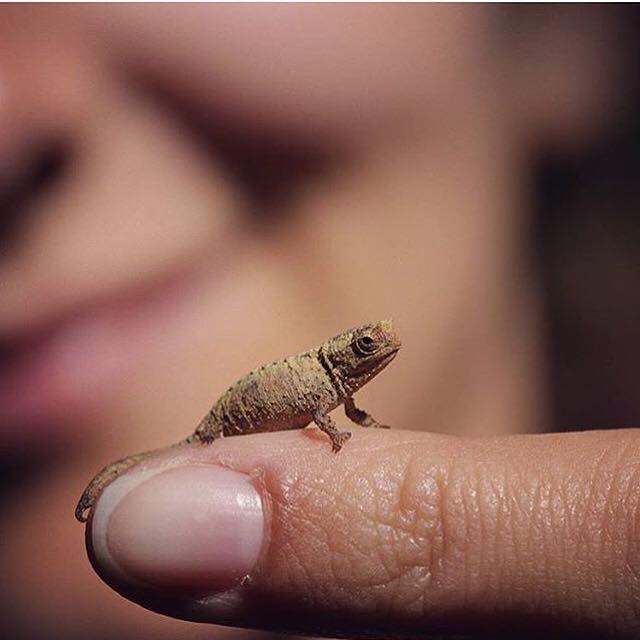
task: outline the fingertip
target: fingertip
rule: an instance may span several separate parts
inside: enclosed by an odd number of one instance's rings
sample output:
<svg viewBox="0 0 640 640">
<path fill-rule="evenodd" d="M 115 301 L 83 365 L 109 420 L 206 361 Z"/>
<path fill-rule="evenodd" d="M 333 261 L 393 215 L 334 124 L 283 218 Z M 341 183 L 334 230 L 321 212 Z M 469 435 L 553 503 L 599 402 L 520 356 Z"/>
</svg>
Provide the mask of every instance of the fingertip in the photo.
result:
<svg viewBox="0 0 640 640">
<path fill-rule="evenodd" d="M 208 593 L 212 594 L 226 591 L 238 585 L 244 576 L 251 573 L 262 551 L 265 528 L 262 498 L 248 475 L 214 465 L 195 464 L 165 469 L 149 469 L 127 473 L 107 487 L 95 506 L 90 525 L 90 552 L 95 566 L 103 577 L 118 588 L 128 588 Z"/>
</svg>

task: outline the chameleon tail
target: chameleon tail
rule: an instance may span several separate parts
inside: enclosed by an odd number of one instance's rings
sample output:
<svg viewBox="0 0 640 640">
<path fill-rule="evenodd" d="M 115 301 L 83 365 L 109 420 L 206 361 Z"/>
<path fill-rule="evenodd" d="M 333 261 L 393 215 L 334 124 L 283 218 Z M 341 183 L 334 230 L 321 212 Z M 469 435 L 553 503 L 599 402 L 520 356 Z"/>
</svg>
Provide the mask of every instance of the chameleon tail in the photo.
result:
<svg viewBox="0 0 640 640">
<path fill-rule="evenodd" d="M 162 448 L 141 453 L 126 457 L 111 464 L 102 469 L 91 481 L 84 491 L 79 501 L 75 510 L 75 516 L 78 521 L 82 522 L 86 522 L 88 518 L 88 513 L 93 507 L 96 501 L 104 489 L 123 473 L 140 462 L 158 452 L 166 450 L 167 448 Z M 198 438 L 194 434 L 170 447 L 169 448 L 183 446 L 192 442 Z"/>
<path fill-rule="evenodd" d="M 196 429 L 194 435 L 192 437 L 204 443 L 209 443 L 223 436 L 224 430 L 222 421 L 220 421 L 215 413 L 215 407 L 207 413 L 201 421 Z"/>
</svg>

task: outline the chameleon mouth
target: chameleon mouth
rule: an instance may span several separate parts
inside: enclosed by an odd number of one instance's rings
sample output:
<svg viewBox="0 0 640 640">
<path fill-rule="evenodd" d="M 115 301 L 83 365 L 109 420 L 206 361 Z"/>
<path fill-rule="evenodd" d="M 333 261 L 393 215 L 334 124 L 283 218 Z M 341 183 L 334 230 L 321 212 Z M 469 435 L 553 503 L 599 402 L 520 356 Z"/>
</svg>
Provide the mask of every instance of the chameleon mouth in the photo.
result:
<svg viewBox="0 0 640 640">
<path fill-rule="evenodd" d="M 387 366 L 396 356 L 400 348 L 400 346 L 394 347 L 395 347 L 391 350 L 384 356 L 383 357 L 381 361 L 381 366 Z"/>
<path fill-rule="evenodd" d="M 385 351 L 383 354 L 383 358 L 385 361 L 387 363 L 395 357 L 402 346 L 401 341 L 391 326 L 390 326 L 387 332 L 391 336 L 388 336 L 390 343 L 386 346 Z"/>
<path fill-rule="evenodd" d="M 395 357 L 400 349 L 400 345 L 395 345 L 386 349 L 384 353 L 380 354 L 375 361 L 374 370 L 379 371 L 386 367 Z M 369 363 L 363 363 L 358 369 L 357 373 L 363 373 L 371 368 L 370 360 Z"/>
</svg>

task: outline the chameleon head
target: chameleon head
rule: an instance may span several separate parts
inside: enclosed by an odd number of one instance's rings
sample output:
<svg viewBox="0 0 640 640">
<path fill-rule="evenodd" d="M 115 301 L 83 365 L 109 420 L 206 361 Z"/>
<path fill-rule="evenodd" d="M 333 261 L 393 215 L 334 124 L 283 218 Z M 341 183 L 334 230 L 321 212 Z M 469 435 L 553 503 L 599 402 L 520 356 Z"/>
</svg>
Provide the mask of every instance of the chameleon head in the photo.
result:
<svg viewBox="0 0 640 640">
<path fill-rule="evenodd" d="M 390 320 L 383 320 L 378 322 L 361 326 L 342 333 L 328 341 L 322 349 L 330 365 L 335 376 L 348 394 L 354 393 L 387 366 L 395 356 L 400 348 L 401 344 Z"/>
</svg>

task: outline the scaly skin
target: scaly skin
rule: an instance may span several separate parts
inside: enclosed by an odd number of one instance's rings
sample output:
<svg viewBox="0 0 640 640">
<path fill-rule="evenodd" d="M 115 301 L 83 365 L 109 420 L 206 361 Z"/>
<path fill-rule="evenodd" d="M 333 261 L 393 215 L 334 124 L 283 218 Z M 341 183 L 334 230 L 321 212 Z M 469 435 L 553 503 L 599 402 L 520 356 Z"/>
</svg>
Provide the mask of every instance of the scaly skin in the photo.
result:
<svg viewBox="0 0 640 640">
<path fill-rule="evenodd" d="M 343 403 L 347 417 L 360 426 L 386 428 L 365 412 L 355 407 L 352 395 L 388 365 L 395 356 L 401 345 L 390 321 L 382 321 L 349 330 L 327 341 L 318 348 L 265 365 L 244 376 L 223 394 L 199 424 L 194 434 L 173 446 L 177 447 L 197 441 L 207 444 L 221 437 L 303 428 L 313 422 L 330 437 L 333 452 L 337 453 L 351 436 L 350 432 L 340 431 L 328 413 Z M 103 489 L 124 472 L 144 459 L 163 449 L 159 449 L 130 456 L 106 466 L 90 483 L 79 500 L 75 513 L 77 519 L 83 523 Z"/>
</svg>

